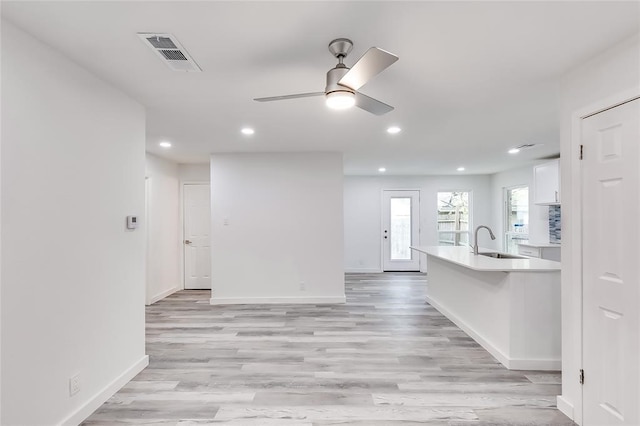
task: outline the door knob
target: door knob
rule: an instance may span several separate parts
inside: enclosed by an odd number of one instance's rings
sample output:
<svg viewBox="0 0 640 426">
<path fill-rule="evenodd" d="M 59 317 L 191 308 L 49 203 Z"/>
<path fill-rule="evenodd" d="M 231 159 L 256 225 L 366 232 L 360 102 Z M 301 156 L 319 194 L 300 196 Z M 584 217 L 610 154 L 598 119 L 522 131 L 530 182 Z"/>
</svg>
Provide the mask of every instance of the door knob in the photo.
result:
<svg viewBox="0 0 640 426">
<path fill-rule="evenodd" d="M 193 241 L 188 240 L 185 240 L 184 243 L 188 245 L 193 243 L 191 242 Z"/>
</svg>

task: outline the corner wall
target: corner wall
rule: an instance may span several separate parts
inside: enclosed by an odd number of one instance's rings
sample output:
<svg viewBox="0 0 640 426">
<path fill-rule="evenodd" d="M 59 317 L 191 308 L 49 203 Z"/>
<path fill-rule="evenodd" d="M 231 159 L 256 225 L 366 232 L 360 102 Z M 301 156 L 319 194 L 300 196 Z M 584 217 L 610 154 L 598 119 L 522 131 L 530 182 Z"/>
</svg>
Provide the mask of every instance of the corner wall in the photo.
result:
<svg viewBox="0 0 640 426">
<path fill-rule="evenodd" d="M 255 303 L 337 303 L 345 301 L 343 266 L 343 174 L 342 155 L 338 153 L 265 153 L 261 154 L 231 154 L 211 155 L 212 245 L 212 304 Z"/>
<path fill-rule="evenodd" d="M 2 20 L 2 67 L 1 228 L 1 257 L 2 415 L 0 423 L 8 425 L 31 425 L 78 424 L 146 365 L 144 319 L 145 255 L 145 232 L 143 227 L 131 232 L 125 228 L 127 214 L 144 217 L 145 114 L 141 106 L 41 42 Z M 80 392 L 69 396 L 69 378 L 80 374 Z"/>
<path fill-rule="evenodd" d="M 180 261 L 182 254 L 182 247 L 180 239 L 180 199 L 179 168 L 177 164 L 148 153 L 146 157 L 147 213 L 147 279 L 146 304 L 154 303 L 182 288 L 182 281 L 180 271 Z"/>
<path fill-rule="evenodd" d="M 491 223 L 492 210 L 490 179 L 490 175 L 469 175 L 465 176 L 346 176 L 344 184 L 344 217 L 345 232 L 344 243 L 345 249 L 344 266 L 346 272 L 382 272 L 382 190 L 411 189 L 420 190 L 420 245 L 438 245 L 437 222 L 437 191 L 470 191 L 472 195 L 472 227 Z M 483 234 L 480 246 L 493 247 L 493 243 L 486 234 Z M 424 255 L 421 255 L 421 269 L 425 271 Z"/>
<path fill-rule="evenodd" d="M 573 150 L 571 129 L 573 114 L 579 110 L 590 109 L 590 105 L 613 97 L 625 91 L 640 91 L 640 34 L 635 35 L 566 74 L 564 78 L 561 99 L 561 161 L 562 227 L 562 331 L 563 338 L 562 355 L 562 394 L 558 400 L 558 407 L 580 425 L 582 421 L 582 390 L 577 378 L 578 372 L 582 365 L 582 318 L 581 246 L 579 245 L 581 230 L 579 219 L 581 206 L 580 191 L 580 163 L 577 152 Z"/>
<path fill-rule="evenodd" d="M 492 197 L 492 227 L 497 237 L 495 248 L 501 250 L 505 250 L 504 244 L 505 220 L 504 189 L 510 187 L 521 185 L 526 185 L 529 189 L 529 241 L 533 243 L 549 243 L 548 210 L 548 206 L 542 206 L 534 204 L 534 189 L 533 172 L 534 162 L 530 165 L 502 172 L 491 175 Z"/>
</svg>

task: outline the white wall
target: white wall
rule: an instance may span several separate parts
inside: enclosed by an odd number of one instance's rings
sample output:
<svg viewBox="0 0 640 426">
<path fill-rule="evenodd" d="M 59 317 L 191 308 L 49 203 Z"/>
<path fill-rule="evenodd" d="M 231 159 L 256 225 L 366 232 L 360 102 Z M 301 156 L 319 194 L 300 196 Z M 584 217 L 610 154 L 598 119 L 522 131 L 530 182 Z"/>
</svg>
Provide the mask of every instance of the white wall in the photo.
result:
<svg viewBox="0 0 640 426">
<path fill-rule="evenodd" d="M 383 189 L 420 189 L 420 245 L 438 245 L 437 226 L 437 192 L 443 191 L 462 190 L 472 192 L 472 226 L 491 223 L 492 209 L 490 175 L 474 175 L 472 176 L 346 176 L 344 184 L 344 226 L 345 230 L 344 243 L 345 250 L 344 267 L 347 272 L 380 272 L 382 268 L 381 259 L 382 223 L 381 214 Z M 479 237 L 482 246 L 491 246 L 491 241 L 487 233 Z M 421 258 L 421 268 L 425 271 L 425 259 Z"/>
<path fill-rule="evenodd" d="M 581 422 L 581 388 L 576 378 L 581 365 L 581 292 L 580 259 L 581 255 L 580 246 L 576 244 L 581 232 L 578 220 L 580 213 L 580 168 L 577 151 L 572 148 L 571 135 L 572 115 L 579 110 L 591 110 L 590 106 L 602 100 L 609 99 L 624 91 L 631 91 L 640 95 L 640 34 L 623 42 L 568 73 L 564 78 L 561 100 L 561 165 L 562 219 L 562 322 L 563 345 L 562 349 L 563 365 L 562 395 L 558 401 L 559 408 L 571 417 Z"/>
<path fill-rule="evenodd" d="M 193 183 L 202 182 L 210 183 L 210 164 L 208 163 L 206 164 L 179 164 L 178 170 L 179 172 L 179 177 L 181 182 L 189 182 Z"/>
<path fill-rule="evenodd" d="M 491 175 L 492 211 L 492 228 L 496 234 L 497 239 L 494 247 L 500 250 L 504 250 L 504 234 L 505 230 L 504 205 L 504 192 L 505 188 L 521 185 L 529 186 L 529 239 L 531 243 L 549 243 L 549 228 L 548 224 L 549 210 L 548 206 L 541 206 L 533 204 L 533 170 L 534 164 L 533 164 L 509 170 Z"/>
<path fill-rule="evenodd" d="M 148 210 L 147 223 L 147 282 L 146 303 L 151 304 L 182 288 L 181 268 L 180 261 L 182 255 L 180 209 L 180 193 L 179 170 L 178 164 L 147 153 L 146 158 L 146 172 L 148 193 L 147 206 Z"/>
<path fill-rule="evenodd" d="M 141 106 L 45 45 L 3 20 L 2 25 L 2 152 L 1 156 L 2 256 L 2 322 L 2 425 L 49 425 L 61 423 L 77 424 L 147 364 L 144 339 L 145 230 L 128 231 L 125 227 L 127 214 L 144 216 L 145 115 Z M 69 397 L 69 377 L 80 373 L 81 391 Z"/>
<path fill-rule="evenodd" d="M 212 229 L 212 303 L 328 302 L 333 303 L 344 301 L 343 250 L 343 174 L 342 155 L 338 153 L 267 153 L 261 154 L 231 154 L 211 155 Z"/>
</svg>

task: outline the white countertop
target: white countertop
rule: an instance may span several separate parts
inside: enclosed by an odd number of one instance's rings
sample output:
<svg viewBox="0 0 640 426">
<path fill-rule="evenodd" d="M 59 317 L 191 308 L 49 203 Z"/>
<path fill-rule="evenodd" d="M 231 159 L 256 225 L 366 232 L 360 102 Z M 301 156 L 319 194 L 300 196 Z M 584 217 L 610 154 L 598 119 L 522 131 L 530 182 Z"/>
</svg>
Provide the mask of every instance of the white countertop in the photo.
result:
<svg viewBox="0 0 640 426">
<path fill-rule="evenodd" d="M 474 255 L 472 251 L 469 247 L 457 246 L 411 246 L 410 248 L 419 252 L 427 254 L 476 271 L 528 272 L 548 272 L 559 271 L 562 265 L 558 262 L 537 258 L 517 259 L 498 259 L 480 255 Z M 481 248 L 480 252 L 495 252 L 496 250 Z"/>
</svg>

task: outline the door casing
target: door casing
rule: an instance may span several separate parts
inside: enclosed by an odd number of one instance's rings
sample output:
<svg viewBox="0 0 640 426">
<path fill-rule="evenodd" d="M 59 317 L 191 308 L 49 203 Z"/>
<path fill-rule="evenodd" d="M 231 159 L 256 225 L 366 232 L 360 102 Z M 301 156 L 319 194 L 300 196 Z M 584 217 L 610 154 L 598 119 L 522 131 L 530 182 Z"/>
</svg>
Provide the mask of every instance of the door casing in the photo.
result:
<svg viewBox="0 0 640 426">
<path fill-rule="evenodd" d="M 417 214 L 417 231 L 418 241 L 411 244 L 418 245 L 421 237 L 420 226 L 420 211 L 421 203 L 420 194 L 420 189 L 402 188 L 400 189 L 382 189 L 381 194 L 381 198 L 380 234 L 381 245 L 380 260 L 381 272 L 385 270 L 385 242 L 384 238 L 385 222 L 385 216 L 384 212 L 387 207 L 385 204 L 385 192 L 400 192 L 402 191 L 413 192 L 418 192 L 418 205 L 416 206 Z M 416 251 L 412 255 L 417 256 L 418 262 L 417 270 L 421 270 L 421 259 Z"/>
<path fill-rule="evenodd" d="M 583 288 L 582 263 L 582 218 L 580 213 L 582 206 L 582 169 L 580 157 L 580 146 L 582 142 L 582 119 L 622 104 L 640 96 L 640 85 L 594 102 L 573 112 L 571 116 L 571 142 L 568 157 L 561 158 L 561 193 L 568 195 L 563 198 L 563 205 L 568 206 L 563 213 L 571 213 L 571 218 L 562 229 L 570 232 L 569 238 L 564 238 L 561 250 L 562 260 L 562 323 L 569 326 L 563 328 L 563 362 L 562 379 L 562 394 L 557 397 L 557 408 L 578 424 L 583 425 L 583 395 L 582 388 L 578 380 L 579 371 L 582 367 L 583 335 L 583 324 L 582 311 L 583 303 L 582 292 Z M 566 364 L 571 364 L 569 371 Z"/>
</svg>

